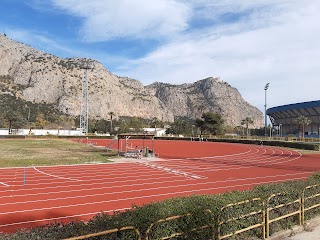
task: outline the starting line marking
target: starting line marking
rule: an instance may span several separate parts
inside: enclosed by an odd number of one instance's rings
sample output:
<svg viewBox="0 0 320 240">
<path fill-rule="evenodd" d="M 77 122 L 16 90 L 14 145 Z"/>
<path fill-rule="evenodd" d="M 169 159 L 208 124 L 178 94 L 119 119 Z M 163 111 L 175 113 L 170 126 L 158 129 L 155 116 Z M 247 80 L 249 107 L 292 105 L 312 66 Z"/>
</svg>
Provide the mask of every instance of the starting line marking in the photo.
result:
<svg viewBox="0 0 320 240">
<path fill-rule="evenodd" d="M 157 164 L 153 163 L 149 163 L 140 161 L 136 162 L 143 165 L 154 169 L 163 171 L 171 173 L 189 178 L 196 179 L 205 179 L 208 178 L 200 175 L 199 175 L 182 171 L 173 169 Z"/>
<path fill-rule="evenodd" d="M 35 171 L 36 171 L 42 174 L 52 177 L 60 179 L 62 179 L 76 181 L 82 181 L 82 180 L 70 178 L 67 178 L 59 176 L 49 174 L 44 172 L 40 170 L 35 167 L 33 167 Z"/>
</svg>

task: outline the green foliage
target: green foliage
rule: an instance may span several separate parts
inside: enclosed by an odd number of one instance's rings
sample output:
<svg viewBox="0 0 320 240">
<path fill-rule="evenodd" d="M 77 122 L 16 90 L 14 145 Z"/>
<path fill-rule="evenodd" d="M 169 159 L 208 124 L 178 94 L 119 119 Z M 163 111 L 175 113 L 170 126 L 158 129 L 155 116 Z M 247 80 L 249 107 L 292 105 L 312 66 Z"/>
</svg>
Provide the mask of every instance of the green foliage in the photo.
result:
<svg viewBox="0 0 320 240">
<path fill-rule="evenodd" d="M 123 116 L 121 117 L 120 117 L 116 120 L 113 121 L 114 129 L 116 134 L 125 133 L 143 133 L 143 128 L 145 127 L 149 127 L 151 123 L 151 120 L 149 119 L 145 119 L 138 117 L 133 117 Z M 164 123 L 159 123 L 162 124 Z"/>
<path fill-rule="evenodd" d="M 201 135 L 204 133 L 217 135 L 219 134 L 223 134 L 223 128 L 224 120 L 223 120 L 221 115 L 217 113 L 207 112 L 202 114 L 202 119 L 196 119 L 196 126 L 200 128 L 201 134 Z"/>
<path fill-rule="evenodd" d="M 246 134 L 248 137 L 249 133 L 249 125 L 253 124 L 253 120 L 249 117 L 247 117 L 241 121 L 241 125 L 245 125 L 246 127 Z"/>
<path fill-rule="evenodd" d="M 305 128 L 305 126 L 310 124 L 311 122 L 311 120 L 307 117 L 300 115 L 302 116 L 297 117 L 299 118 L 294 119 L 294 122 L 300 126 L 300 129 L 302 138 L 304 138 Z"/>
<path fill-rule="evenodd" d="M 29 101 L 25 101 L 13 95 L 9 94 L 2 94 L 0 97 L 0 128 L 59 128 L 70 129 L 76 127 L 76 118 L 71 116 L 64 115 L 64 114 L 57 110 L 53 104 L 39 103 L 34 103 Z"/>
<path fill-rule="evenodd" d="M 194 130 L 195 124 L 195 123 L 193 120 L 184 118 L 176 118 L 174 122 L 170 124 L 170 129 L 169 127 L 166 131 L 166 134 L 194 134 L 195 128 Z"/>
</svg>

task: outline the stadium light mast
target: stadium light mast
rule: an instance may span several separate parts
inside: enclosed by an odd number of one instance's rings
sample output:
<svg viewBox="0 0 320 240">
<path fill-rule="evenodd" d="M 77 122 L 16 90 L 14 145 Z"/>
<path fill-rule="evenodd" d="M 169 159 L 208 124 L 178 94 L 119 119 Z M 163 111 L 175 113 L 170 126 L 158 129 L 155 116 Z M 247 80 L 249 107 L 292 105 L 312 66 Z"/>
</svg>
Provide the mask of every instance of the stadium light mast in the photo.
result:
<svg viewBox="0 0 320 240">
<path fill-rule="evenodd" d="M 83 64 L 85 65 L 80 66 L 81 69 L 84 69 L 84 74 L 82 80 L 82 95 L 81 104 L 80 123 L 80 129 L 83 134 L 87 135 L 88 133 L 88 70 L 94 68 L 88 64 L 90 63 L 88 62 L 87 62 Z"/>
<path fill-rule="evenodd" d="M 267 109 L 267 91 L 269 87 L 269 84 L 271 83 L 267 83 L 264 88 L 265 92 L 265 106 L 264 104 L 265 110 L 265 136 L 267 136 L 267 113 L 266 115 Z"/>
</svg>

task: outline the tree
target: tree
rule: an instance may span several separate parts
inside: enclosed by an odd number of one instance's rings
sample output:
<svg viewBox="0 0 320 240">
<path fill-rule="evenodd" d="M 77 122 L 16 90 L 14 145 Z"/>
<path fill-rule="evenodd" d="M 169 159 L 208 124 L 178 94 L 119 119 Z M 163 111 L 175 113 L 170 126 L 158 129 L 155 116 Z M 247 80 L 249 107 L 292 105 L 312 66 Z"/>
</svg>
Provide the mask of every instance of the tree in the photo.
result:
<svg viewBox="0 0 320 240">
<path fill-rule="evenodd" d="M 13 128 L 21 128 L 25 122 L 25 120 L 21 114 L 21 113 L 13 109 L 5 109 L 4 119 L 7 123 L 7 126 L 9 130 L 9 133 L 11 133 Z"/>
<path fill-rule="evenodd" d="M 192 126 L 191 121 L 188 121 L 184 119 L 175 119 L 175 121 L 169 125 L 171 126 L 166 130 L 166 134 L 190 134 L 192 131 Z"/>
<path fill-rule="evenodd" d="M 129 119 L 129 123 L 128 124 L 130 129 L 131 127 L 132 131 L 137 133 L 138 132 L 143 132 L 142 127 L 143 129 L 143 125 L 140 118 L 136 117 L 133 117 Z"/>
<path fill-rule="evenodd" d="M 42 129 L 48 124 L 50 123 L 45 119 L 45 118 L 44 114 L 41 113 L 37 115 L 36 118 L 36 127 Z"/>
<path fill-rule="evenodd" d="M 310 124 L 311 122 L 312 121 L 308 118 L 302 115 L 300 116 L 293 121 L 300 126 L 301 126 L 301 136 L 304 141 L 305 127 L 305 126 Z"/>
<path fill-rule="evenodd" d="M 236 133 L 236 134 L 240 135 L 244 135 L 244 128 L 241 124 L 241 126 L 236 126 L 234 129 Z"/>
<path fill-rule="evenodd" d="M 113 131 L 112 124 L 113 118 L 115 115 L 115 113 L 111 111 L 111 112 L 108 113 L 108 114 L 110 117 L 110 135 Z"/>
<path fill-rule="evenodd" d="M 156 131 L 157 126 L 159 123 L 159 121 L 157 117 L 154 117 L 152 120 L 152 125 L 154 126 L 155 132 L 155 136 L 157 133 L 157 129 Z"/>
<path fill-rule="evenodd" d="M 207 112 L 205 113 L 203 113 L 201 119 L 196 119 L 196 126 L 200 128 L 200 134 L 201 136 L 204 132 L 217 135 L 223 133 L 223 128 L 224 120 L 223 120 L 221 115 L 217 113 Z"/>
<path fill-rule="evenodd" d="M 248 138 L 249 132 L 249 125 L 253 124 L 253 120 L 249 117 L 247 117 L 241 121 L 241 125 L 245 125 L 246 127 L 246 135 Z"/>
</svg>

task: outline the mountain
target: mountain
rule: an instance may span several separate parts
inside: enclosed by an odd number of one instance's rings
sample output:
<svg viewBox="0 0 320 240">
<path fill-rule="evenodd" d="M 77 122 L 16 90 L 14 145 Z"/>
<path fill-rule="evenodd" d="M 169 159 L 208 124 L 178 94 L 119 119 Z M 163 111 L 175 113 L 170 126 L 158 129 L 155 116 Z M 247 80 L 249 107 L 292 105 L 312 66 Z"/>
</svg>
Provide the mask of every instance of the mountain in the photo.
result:
<svg viewBox="0 0 320 240">
<path fill-rule="evenodd" d="M 144 87 L 140 81 L 126 77 L 119 77 L 106 70 L 98 61 L 82 58 L 69 58 L 65 59 L 46 53 L 42 52 L 24 44 L 16 42 L 0 34 L 0 77 L 2 93 L 11 94 L 23 100 L 38 103 L 52 104 L 63 113 L 76 116 L 80 114 L 81 98 L 81 84 L 84 74 L 84 67 L 89 64 L 91 68 L 87 70 L 89 82 L 88 90 L 89 118 L 108 118 L 108 113 L 112 111 L 118 116 L 134 116 L 151 119 L 155 117 L 164 121 L 173 121 L 175 117 L 182 117 L 199 118 L 204 111 L 220 112 L 228 125 L 240 125 L 241 120 L 250 116 L 254 121 L 254 127 L 263 127 L 263 114 L 256 108 L 245 101 L 237 90 L 218 78 L 209 78 L 197 81 L 189 84 L 175 85 L 157 82 Z"/>
</svg>

